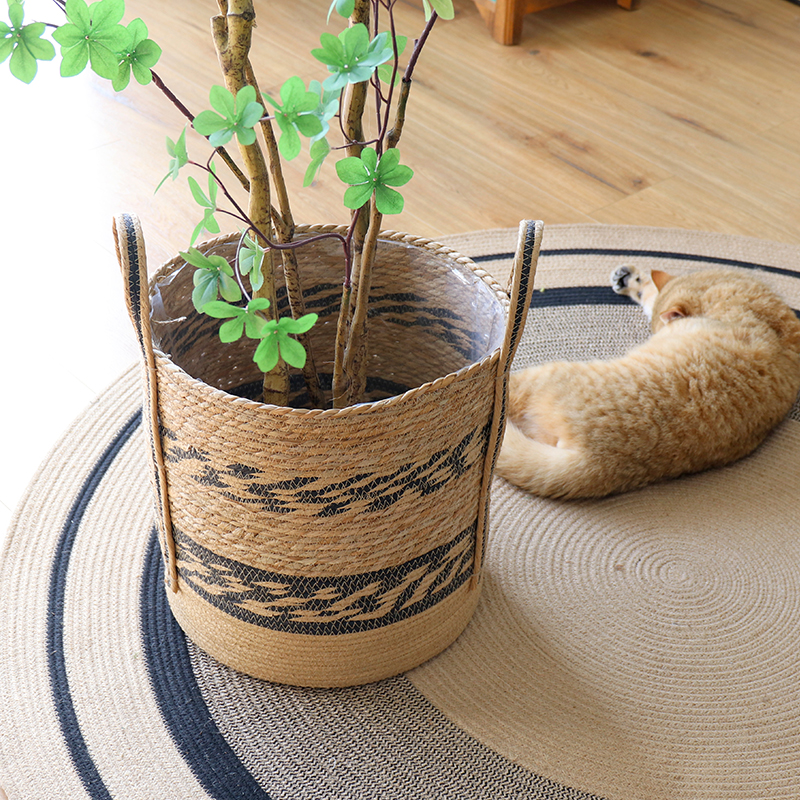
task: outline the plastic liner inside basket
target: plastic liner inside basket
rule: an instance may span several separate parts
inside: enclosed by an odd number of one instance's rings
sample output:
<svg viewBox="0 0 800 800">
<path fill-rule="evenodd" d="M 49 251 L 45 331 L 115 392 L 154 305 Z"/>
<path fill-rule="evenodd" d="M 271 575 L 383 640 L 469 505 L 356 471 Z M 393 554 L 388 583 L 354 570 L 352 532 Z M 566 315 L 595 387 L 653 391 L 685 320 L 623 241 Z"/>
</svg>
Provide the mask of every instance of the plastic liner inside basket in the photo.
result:
<svg viewBox="0 0 800 800">
<path fill-rule="evenodd" d="M 481 360 L 501 346 L 505 329 L 505 304 L 498 301 L 499 287 L 456 256 L 399 241 L 380 241 L 370 298 L 370 363 L 365 400 L 374 401 L 400 394 Z M 223 345 L 218 336 L 220 321 L 196 312 L 191 300 L 194 268 L 176 257 L 156 275 L 151 293 L 152 325 L 155 346 L 189 374 L 217 388 L 242 397 L 260 400 L 262 374 L 252 359 L 255 343 L 247 338 Z M 315 312 L 320 316 L 311 333 L 313 351 L 323 390 L 330 391 L 334 340 L 342 291 L 342 262 L 340 245 L 334 240 L 325 240 L 297 249 L 306 312 Z M 308 398 L 300 371 L 290 370 L 290 406 L 307 408 Z M 238 236 L 212 242 L 204 251 L 233 260 Z M 278 309 L 281 316 L 291 314 L 280 274 L 278 278 Z"/>
</svg>

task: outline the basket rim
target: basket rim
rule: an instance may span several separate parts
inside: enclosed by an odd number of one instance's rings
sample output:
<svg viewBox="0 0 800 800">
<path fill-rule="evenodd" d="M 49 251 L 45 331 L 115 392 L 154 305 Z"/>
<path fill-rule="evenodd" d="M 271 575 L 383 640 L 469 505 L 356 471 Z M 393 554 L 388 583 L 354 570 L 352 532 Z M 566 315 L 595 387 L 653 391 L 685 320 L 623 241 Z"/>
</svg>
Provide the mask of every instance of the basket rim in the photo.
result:
<svg viewBox="0 0 800 800">
<path fill-rule="evenodd" d="M 264 403 L 235 395 L 222 389 L 217 388 L 202 380 L 193 376 L 173 361 L 170 356 L 154 347 L 153 350 L 157 360 L 161 365 L 183 376 L 198 387 L 211 393 L 229 398 L 232 403 L 257 407 L 260 406 L 272 413 L 302 417 L 340 417 L 366 413 L 376 409 L 388 408 L 413 400 L 415 396 L 424 392 L 438 391 L 457 381 L 466 380 L 499 362 L 501 348 L 499 347 L 480 360 L 464 366 L 458 370 L 411 388 L 400 394 L 374 401 L 368 401 L 351 405 L 340 409 L 305 409 Z"/>
<path fill-rule="evenodd" d="M 184 376 L 199 387 L 204 387 L 212 393 L 228 397 L 233 403 L 264 407 L 272 413 L 285 414 L 301 417 L 342 417 L 369 412 L 373 410 L 392 407 L 413 400 L 417 394 L 440 390 L 457 381 L 465 380 L 500 361 L 501 345 L 479 360 L 466 365 L 457 370 L 409 389 L 403 393 L 379 400 L 358 403 L 339 409 L 305 409 L 264 403 L 235 395 L 223 389 L 219 389 L 192 375 L 173 361 L 171 357 L 153 344 L 153 352 L 158 362 L 175 372 Z M 491 289 L 493 294 L 508 315 L 510 304 L 509 296 L 492 274 L 481 268 L 469 257 L 432 239 L 392 230 L 386 230 L 379 233 L 380 238 L 429 250 L 451 259 L 462 267 L 466 267 Z M 186 265 L 187 261 L 178 254 L 166 262 L 150 277 L 149 285 L 151 296 L 157 282 Z M 313 234 L 331 232 L 342 233 L 348 230 L 347 226 L 330 224 L 298 224 L 296 232 Z M 234 242 L 242 235 L 236 232 L 205 240 L 196 247 L 207 250 L 217 246 Z"/>
<path fill-rule="evenodd" d="M 450 258 L 460 265 L 468 268 L 494 292 L 500 302 L 507 310 L 510 302 L 508 294 L 492 274 L 475 263 L 472 258 L 464 255 L 458 251 L 431 238 L 421 237 L 406 232 L 391 230 L 380 230 L 378 238 L 403 244 L 407 244 L 430 250 L 437 254 Z M 344 234 L 350 229 L 344 225 L 316 223 L 318 224 L 296 224 L 296 234 L 308 234 L 335 233 Z M 187 262 L 179 253 L 163 263 L 149 279 L 151 294 L 155 280 L 164 278 L 177 268 L 184 266 Z M 205 240 L 196 245 L 197 249 L 207 250 L 217 246 L 229 244 L 242 237 L 240 232 L 233 232 Z"/>
</svg>

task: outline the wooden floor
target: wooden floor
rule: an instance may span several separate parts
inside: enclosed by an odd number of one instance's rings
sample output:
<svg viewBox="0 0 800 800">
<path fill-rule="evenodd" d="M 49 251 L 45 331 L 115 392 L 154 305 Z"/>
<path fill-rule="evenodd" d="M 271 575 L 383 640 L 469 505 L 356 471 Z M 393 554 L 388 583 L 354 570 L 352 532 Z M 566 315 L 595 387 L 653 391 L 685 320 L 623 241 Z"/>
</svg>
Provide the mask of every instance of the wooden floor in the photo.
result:
<svg viewBox="0 0 800 800">
<path fill-rule="evenodd" d="M 400 151 L 418 175 L 406 189 L 406 211 L 386 226 L 434 237 L 473 229 L 515 226 L 520 218 L 542 218 L 546 224 L 595 222 L 681 227 L 742 234 L 800 244 L 800 9 L 786 0 L 643 0 L 639 11 L 625 12 L 612 0 L 580 0 L 526 18 L 521 45 L 507 49 L 492 42 L 474 5 L 458 0 L 456 20 L 438 24 L 418 69 Z M 131 210 L 142 218 L 153 267 L 184 247 L 198 218 L 183 184 L 168 185 L 154 197 L 153 189 L 168 167 L 163 138 L 178 135 L 184 123 L 152 87 L 137 87 L 122 95 L 86 76 L 60 81 L 48 64 L 29 88 L 10 77 L 3 63 L 0 81 L 3 103 L 2 273 L 5 288 L 0 316 L 4 371 L 0 484 L 0 531 L 46 451 L 79 412 L 138 356 L 124 311 L 110 231 L 112 213 Z M 143 16 L 153 38 L 168 50 L 157 70 L 193 110 L 201 110 L 209 86 L 218 80 L 207 30 L 213 3 L 196 0 L 129 0 L 127 17 Z M 296 73 L 306 80 L 323 77 L 306 53 L 317 43 L 289 18 L 324 21 L 328 0 L 255 0 L 259 19 L 256 62 L 263 92 L 276 93 L 282 79 Z M 301 221 L 344 221 L 337 182 L 330 168 L 312 188 L 300 192 L 294 215 Z M 419 15 L 412 1 L 400 8 L 400 31 L 414 35 Z M 28 0 L 29 13 L 45 21 L 59 22 L 57 8 Z M 304 166 L 290 169 L 290 181 L 298 185 Z M 189 139 L 199 158 L 201 145 Z"/>
</svg>

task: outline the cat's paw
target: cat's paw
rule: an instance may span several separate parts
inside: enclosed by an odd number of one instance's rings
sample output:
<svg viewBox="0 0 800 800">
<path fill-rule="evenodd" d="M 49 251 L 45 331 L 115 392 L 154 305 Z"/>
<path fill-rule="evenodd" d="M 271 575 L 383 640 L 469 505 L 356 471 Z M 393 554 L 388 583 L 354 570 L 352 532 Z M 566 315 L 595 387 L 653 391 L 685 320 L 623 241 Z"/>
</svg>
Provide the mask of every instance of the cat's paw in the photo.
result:
<svg viewBox="0 0 800 800">
<path fill-rule="evenodd" d="M 630 295 L 634 293 L 641 284 L 642 280 L 639 272 L 636 267 L 629 265 L 621 265 L 614 270 L 610 276 L 610 281 L 611 287 L 615 293 L 625 295 Z"/>
</svg>

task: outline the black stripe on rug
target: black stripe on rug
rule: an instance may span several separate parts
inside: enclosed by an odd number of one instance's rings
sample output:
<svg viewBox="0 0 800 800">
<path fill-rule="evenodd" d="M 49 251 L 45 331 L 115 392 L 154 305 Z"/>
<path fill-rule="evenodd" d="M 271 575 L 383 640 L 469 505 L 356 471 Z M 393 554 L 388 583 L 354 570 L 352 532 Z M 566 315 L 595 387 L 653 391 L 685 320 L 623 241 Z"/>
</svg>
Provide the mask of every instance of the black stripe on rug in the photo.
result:
<svg viewBox="0 0 800 800">
<path fill-rule="evenodd" d="M 163 561 L 155 528 L 150 536 L 140 593 L 140 626 L 149 676 L 163 719 L 180 754 L 206 792 L 216 800 L 271 800 L 269 796 L 241 762 L 214 722 L 202 696 L 193 671 L 185 635 L 170 611 L 164 583 Z"/>
<path fill-rule="evenodd" d="M 531 308 L 597 305 L 620 305 L 633 304 L 632 300 L 626 296 L 617 294 L 608 286 L 580 286 L 576 287 L 559 287 L 549 288 L 532 293 Z M 735 260 L 668 252 L 637 250 L 574 248 L 568 249 L 542 251 L 539 257 L 582 254 L 589 255 L 638 256 L 660 257 L 668 259 L 701 261 L 707 263 L 722 264 L 785 275 L 797 279 L 798 273 L 788 269 Z M 478 263 L 514 258 L 515 253 L 504 253 L 495 255 L 473 256 L 472 260 Z M 800 318 L 800 309 L 793 309 L 795 314 Z"/>
<path fill-rule="evenodd" d="M 185 637 L 169 609 L 163 584 L 163 565 L 156 534 L 153 529 L 148 549 L 140 597 L 140 615 L 142 622 L 142 635 L 150 678 L 164 720 L 180 752 L 204 789 L 216 800 L 271 800 L 245 769 L 215 725 L 203 700 L 193 674 Z M 63 737 L 78 776 L 92 800 L 113 800 L 91 755 L 77 716 L 67 675 L 64 642 L 65 595 L 73 546 L 81 527 L 84 515 L 99 485 L 118 455 L 142 423 L 142 413 L 140 409 L 123 426 L 96 462 L 77 494 L 68 514 L 55 550 L 49 587 L 47 635 L 48 665 L 53 703 Z"/>
<path fill-rule="evenodd" d="M 77 494 L 68 514 L 57 544 L 51 570 L 48 600 L 47 637 L 48 666 L 53 703 L 65 744 L 69 752 L 78 775 L 90 797 L 94 800 L 113 800 L 105 785 L 92 758 L 83 735 L 72 698 L 67 674 L 64 644 L 64 626 L 65 596 L 70 562 L 73 546 L 87 508 L 98 486 L 116 457 L 141 424 L 142 413 L 139 409 L 117 434 L 97 461 Z"/>
<path fill-rule="evenodd" d="M 562 248 L 564 249 L 540 250 L 540 257 L 552 257 L 576 255 L 610 256 L 621 257 L 647 257 L 671 260 L 678 260 L 732 266 L 769 272 L 797 278 L 799 273 L 790 269 L 733 259 L 676 252 L 630 249 L 598 248 Z M 474 262 L 481 263 L 505 259 L 514 259 L 515 252 L 499 253 L 471 257 Z"/>
</svg>

